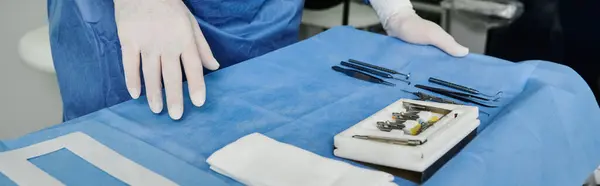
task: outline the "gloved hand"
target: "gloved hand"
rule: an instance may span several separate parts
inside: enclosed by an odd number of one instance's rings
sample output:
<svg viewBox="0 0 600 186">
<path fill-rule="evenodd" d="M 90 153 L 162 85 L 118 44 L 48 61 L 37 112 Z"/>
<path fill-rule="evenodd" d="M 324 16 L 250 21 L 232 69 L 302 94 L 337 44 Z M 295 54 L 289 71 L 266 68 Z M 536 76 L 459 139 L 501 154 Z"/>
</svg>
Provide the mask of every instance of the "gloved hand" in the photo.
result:
<svg viewBox="0 0 600 186">
<path fill-rule="evenodd" d="M 141 93 L 140 69 L 141 65 L 146 88 L 146 94 L 150 108 L 155 113 L 159 113 L 163 110 L 162 81 L 166 92 L 166 100 L 170 117 L 176 120 L 181 118 L 183 113 L 183 96 L 181 63 L 187 75 L 188 87 L 192 102 L 196 106 L 204 105 L 206 94 L 203 73 L 203 67 L 212 70 L 218 69 L 219 64 L 214 57 L 205 39 L 195 18 L 181 0 L 114 0 L 117 28 L 122 50 L 123 65 L 127 87 L 133 99 L 137 99 Z"/>
<path fill-rule="evenodd" d="M 430 21 L 423 19 L 416 14 L 409 0 L 369 0 L 376 11 L 388 35 L 398 38 L 410 43 L 425 45 L 432 45 L 437 47 L 449 54 L 456 57 L 460 57 L 465 56 L 469 53 L 469 49 L 457 43 L 452 36 L 451 36 L 438 25 Z"/>
</svg>

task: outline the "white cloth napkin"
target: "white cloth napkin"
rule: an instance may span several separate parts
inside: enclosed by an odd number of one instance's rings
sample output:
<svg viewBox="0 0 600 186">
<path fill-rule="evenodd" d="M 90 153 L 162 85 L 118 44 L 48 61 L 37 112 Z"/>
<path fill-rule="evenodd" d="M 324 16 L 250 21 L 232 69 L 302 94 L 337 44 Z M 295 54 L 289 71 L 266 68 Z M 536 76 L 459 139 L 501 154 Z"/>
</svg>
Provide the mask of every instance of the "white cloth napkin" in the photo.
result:
<svg viewBox="0 0 600 186">
<path fill-rule="evenodd" d="M 254 133 L 243 137 L 215 152 L 207 159 L 207 163 L 211 165 L 211 169 L 244 184 L 252 186 L 395 186 L 396 184 L 392 182 L 394 178 L 391 174 L 382 172 L 355 167 L 347 163 L 322 157 L 294 146 L 279 142 L 258 133 Z"/>
</svg>

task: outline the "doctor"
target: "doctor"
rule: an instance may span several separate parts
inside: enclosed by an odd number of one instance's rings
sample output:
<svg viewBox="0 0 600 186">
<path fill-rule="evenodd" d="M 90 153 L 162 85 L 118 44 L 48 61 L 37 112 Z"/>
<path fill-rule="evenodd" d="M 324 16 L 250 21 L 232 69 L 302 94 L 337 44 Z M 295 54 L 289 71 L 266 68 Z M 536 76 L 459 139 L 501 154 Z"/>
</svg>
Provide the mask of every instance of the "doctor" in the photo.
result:
<svg viewBox="0 0 600 186">
<path fill-rule="evenodd" d="M 204 82 L 204 69 L 217 70 L 266 53 L 296 42 L 303 4 L 302 0 L 116 0 L 49 0 L 49 17 L 52 52 L 64 107 L 64 120 L 69 120 L 133 98 L 138 99 L 144 89 L 151 112 L 158 113 L 163 111 L 166 97 L 166 108 L 171 118 L 177 120 L 181 118 L 184 112 L 182 83 L 184 76 L 189 84 L 188 89 L 193 105 L 200 107 L 205 103 L 207 87 Z M 437 25 L 421 18 L 415 13 L 409 0 L 370 0 L 388 34 L 411 43 L 436 46 L 450 55 L 460 57 L 468 54 L 468 49 L 458 44 L 453 38 Z M 162 90 L 163 86 L 165 91 L 165 99 Z"/>
</svg>

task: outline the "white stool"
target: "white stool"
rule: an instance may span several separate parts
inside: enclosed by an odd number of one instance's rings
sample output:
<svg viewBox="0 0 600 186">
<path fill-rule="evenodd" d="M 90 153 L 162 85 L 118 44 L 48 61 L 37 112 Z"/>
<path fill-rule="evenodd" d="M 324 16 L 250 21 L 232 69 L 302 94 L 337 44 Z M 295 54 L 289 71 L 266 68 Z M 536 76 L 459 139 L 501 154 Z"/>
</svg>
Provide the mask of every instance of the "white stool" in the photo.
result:
<svg viewBox="0 0 600 186">
<path fill-rule="evenodd" d="M 18 50 L 16 55 L 19 55 L 21 61 L 27 69 L 23 69 L 25 73 L 27 81 L 34 84 L 36 88 L 29 88 L 18 91 L 28 91 L 22 95 L 27 97 L 32 96 L 19 104 L 19 110 L 27 110 L 34 114 L 33 118 L 23 119 L 23 122 L 12 124 L 6 124 L 0 127 L 2 138 L 15 138 L 28 133 L 38 131 L 53 126 L 62 122 L 62 109 L 61 98 L 53 63 L 51 52 L 49 32 L 48 26 L 44 26 L 28 31 L 22 30 L 24 34 L 19 40 L 16 46 Z M 19 121 L 18 116 L 23 116 L 19 114 L 15 119 Z"/>
<path fill-rule="evenodd" d="M 29 66 L 37 70 L 48 73 L 55 74 L 55 71 L 52 58 L 51 51 L 49 35 L 49 30 L 48 26 L 44 26 L 28 32 L 21 38 L 18 48 L 20 56 L 23 62 Z"/>
</svg>

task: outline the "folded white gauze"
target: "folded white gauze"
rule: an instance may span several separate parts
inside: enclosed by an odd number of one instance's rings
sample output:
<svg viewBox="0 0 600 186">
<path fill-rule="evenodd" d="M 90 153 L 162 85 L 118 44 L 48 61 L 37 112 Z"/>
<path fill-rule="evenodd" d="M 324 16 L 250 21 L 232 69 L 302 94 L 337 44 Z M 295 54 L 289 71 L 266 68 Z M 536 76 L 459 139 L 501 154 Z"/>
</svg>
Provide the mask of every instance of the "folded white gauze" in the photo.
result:
<svg viewBox="0 0 600 186">
<path fill-rule="evenodd" d="M 279 142 L 258 133 L 254 133 L 241 138 L 217 151 L 210 156 L 206 161 L 211 165 L 211 169 L 244 184 L 252 186 L 362 186 L 392 186 L 397 185 L 391 181 L 395 178 L 390 174 L 382 172 L 355 167 L 347 163 L 322 157 L 294 146 Z"/>
</svg>

